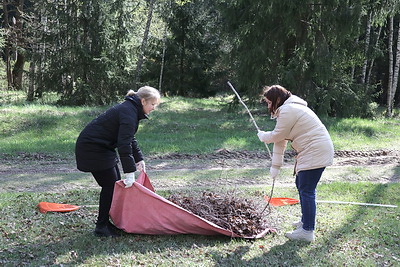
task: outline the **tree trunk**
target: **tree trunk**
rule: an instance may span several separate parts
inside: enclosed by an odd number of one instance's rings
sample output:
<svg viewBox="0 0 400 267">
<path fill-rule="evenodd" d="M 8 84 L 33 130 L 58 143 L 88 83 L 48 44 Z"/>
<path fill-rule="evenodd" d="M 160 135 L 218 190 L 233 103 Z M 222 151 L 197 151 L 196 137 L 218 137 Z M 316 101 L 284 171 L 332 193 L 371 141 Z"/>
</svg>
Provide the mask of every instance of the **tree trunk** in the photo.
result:
<svg viewBox="0 0 400 267">
<path fill-rule="evenodd" d="M 16 61 L 13 68 L 12 73 L 13 88 L 17 90 L 21 90 L 22 88 L 23 70 L 25 62 L 25 57 L 24 52 L 22 48 L 24 46 L 23 27 L 23 20 L 21 14 L 23 11 L 24 4 L 24 0 L 19 0 L 16 9 L 15 17 L 16 21 L 15 25 L 16 29 L 16 38 L 15 43 L 16 47 L 21 49 L 16 49 Z"/>
<path fill-rule="evenodd" d="M 393 22 L 394 18 L 390 18 L 389 33 L 389 82 L 388 86 L 387 105 L 387 117 L 392 117 L 393 113 L 394 99 L 398 83 L 398 79 L 400 64 L 400 20 L 397 27 L 398 33 L 396 46 L 395 61 L 394 63 L 393 43 L 394 27 Z"/>
<path fill-rule="evenodd" d="M 184 67 L 185 51 L 185 33 L 183 34 L 181 50 L 180 54 L 180 58 L 179 69 L 180 69 L 179 78 L 178 95 L 183 96 L 185 96 L 185 92 L 183 91 L 184 77 L 185 68 Z M 185 31 L 184 29 L 183 31 Z"/>
<path fill-rule="evenodd" d="M 25 62 L 25 54 L 24 56 L 23 52 L 19 51 L 18 53 L 17 51 L 17 56 L 16 61 L 13 68 L 12 73 L 13 79 L 12 77 L 13 84 L 13 88 L 16 90 L 22 90 L 23 70 Z"/>
<path fill-rule="evenodd" d="M 9 44 L 6 44 L 5 51 L 6 70 L 7 81 L 7 85 L 9 91 L 10 89 L 11 91 L 13 82 L 12 79 L 11 64 L 10 53 L 10 49 Z"/>
<path fill-rule="evenodd" d="M 372 72 L 374 65 L 375 58 L 373 57 L 369 65 L 366 80 L 366 90 L 368 89 L 368 85 L 369 85 Z M 376 50 L 377 47 L 378 48 L 380 37 L 382 31 L 382 27 L 380 26 L 378 30 L 377 38 L 374 46 Z"/>
<path fill-rule="evenodd" d="M 181 34 L 181 37 L 179 41 L 180 45 L 179 60 L 179 82 L 177 90 L 178 95 L 181 96 L 186 96 L 186 95 L 183 88 L 184 88 L 184 82 L 185 66 L 186 48 L 185 43 L 186 45 L 186 27 L 187 23 L 185 19 L 182 19 L 180 23 L 181 31 L 180 36 Z"/>
<path fill-rule="evenodd" d="M 398 26 L 397 24 L 398 29 L 396 51 L 396 57 L 393 78 L 393 83 L 391 88 L 392 90 L 392 109 L 394 105 L 394 99 L 395 97 L 398 84 L 399 71 L 400 67 L 400 20 Z"/>
<path fill-rule="evenodd" d="M 136 87 L 138 87 L 140 82 L 141 71 L 144 57 L 145 49 L 146 51 L 148 37 L 152 19 L 153 8 L 154 4 L 154 0 L 150 0 L 149 3 L 149 7 L 147 19 L 146 26 L 144 33 L 144 36 L 142 42 L 137 64 L 136 71 L 135 79 Z"/>
<path fill-rule="evenodd" d="M 160 92 L 161 94 L 162 90 L 162 84 L 164 68 L 165 60 L 166 48 L 167 26 L 165 26 L 163 38 L 163 49 L 161 63 L 160 75 L 159 80 L 159 84 L 158 89 Z"/>
<path fill-rule="evenodd" d="M 47 47 L 46 42 L 41 42 L 43 43 L 38 43 L 36 47 L 37 51 L 37 58 L 35 64 L 38 66 L 35 70 L 35 76 L 36 74 L 35 80 L 36 86 L 35 90 L 34 97 L 41 98 L 42 98 L 43 93 L 44 79 L 43 75 L 45 68 L 46 57 L 46 53 Z M 46 15 L 44 15 L 44 11 L 42 8 L 40 11 L 40 16 L 39 21 L 41 22 L 39 23 L 43 25 L 44 32 L 48 30 L 48 19 Z M 41 32 L 39 37 L 42 41 L 43 36 L 43 32 Z"/>
<path fill-rule="evenodd" d="M 32 102 L 34 100 L 34 96 L 35 88 L 34 89 L 35 81 L 34 83 L 35 75 L 35 64 L 33 59 L 30 63 L 29 74 L 29 85 L 27 95 L 27 100 L 28 102 Z"/>
<path fill-rule="evenodd" d="M 370 11 L 367 20 L 367 25 L 365 37 L 364 56 L 364 63 L 362 68 L 361 83 L 364 84 L 366 83 L 367 70 L 368 62 L 368 52 L 370 44 L 371 28 L 372 15 L 372 11 Z"/>
<path fill-rule="evenodd" d="M 10 51 L 11 51 L 10 47 L 11 47 L 10 37 L 10 33 L 9 31 L 10 27 L 9 23 L 8 16 L 7 0 L 3 0 L 3 26 L 6 31 L 7 35 L 6 36 L 6 40 L 5 44 L 4 53 L 6 65 L 6 70 L 7 84 L 8 90 L 12 89 L 12 85 L 13 83 L 12 79 L 11 64 Z"/>
<path fill-rule="evenodd" d="M 393 84 L 393 17 L 392 17 L 390 18 L 389 19 L 389 26 L 388 47 L 389 65 L 388 76 L 389 74 L 388 80 L 387 101 L 387 112 L 386 116 L 389 117 L 393 116 L 392 115 L 393 101 L 392 102 L 393 97 L 392 92 L 393 92 L 392 88 Z"/>
</svg>

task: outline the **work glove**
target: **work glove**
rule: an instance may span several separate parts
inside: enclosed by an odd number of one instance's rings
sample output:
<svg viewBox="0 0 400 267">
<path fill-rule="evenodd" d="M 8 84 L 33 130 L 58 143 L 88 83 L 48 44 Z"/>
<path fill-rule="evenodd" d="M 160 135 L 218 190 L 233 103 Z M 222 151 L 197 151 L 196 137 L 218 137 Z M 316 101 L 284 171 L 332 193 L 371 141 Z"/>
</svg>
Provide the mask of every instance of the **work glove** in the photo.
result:
<svg viewBox="0 0 400 267">
<path fill-rule="evenodd" d="M 132 186 L 135 181 L 135 173 L 133 172 L 129 173 L 126 173 L 125 175 L 126 179 L 123 180 L 124 184 L 125 184 L 125 188 L 128 188 Z"/>
<path fill-rule="evenodd" d="M 138 162 L 137 161 L 136 166 L 137 170 L 141 172 L 146 172 L 145 162 L 143 160 Z"/>
<path fill-rule="evenodd" d="M 268 131 L 269 132 L 262 131 L 258 131 L 257 135 L 260 141 L 263 142 L 267 142 L 267 138 L 266 140 L 267 136 L 272 132 Z"/>
<path fill-rule="evenodd" d="M 279 168 L 272 166 L 271 165 L 270 172 L 271 178 L 274 179 L 277 177 L 280 171 L 280 168 Z"/>
</svg>

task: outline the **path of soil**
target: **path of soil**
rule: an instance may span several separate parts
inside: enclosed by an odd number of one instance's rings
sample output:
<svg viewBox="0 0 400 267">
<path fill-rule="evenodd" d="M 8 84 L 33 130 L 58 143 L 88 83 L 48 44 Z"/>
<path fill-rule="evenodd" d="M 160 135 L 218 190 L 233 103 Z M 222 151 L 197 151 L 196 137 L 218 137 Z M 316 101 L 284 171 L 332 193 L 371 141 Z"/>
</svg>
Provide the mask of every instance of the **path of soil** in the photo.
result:
<svg viewBox="0 0 400 267">
<path fill-rule="evenodd" d="M 335 151 L 335 165 L 343 166 L 348 165 L 360 166 L 361 165 L 377 165 L 400 164 L 400 151 L 394 150 L 375 150 L 373 151 Z M 222 162 L 224 160 L 251 160 L 270 159 L 270 158 L 267 152 L 232 151 L 230 151 L 223 149 L 217 151 L 214 153 L 205 155 L 173 154 L 157 157 L 153 157 L 153 159 L 166 160 L 205 160 L 218 160 Z M 287 151 L 285 154 L 285 161 L 288 162 L 292 161 L 295 155 L 294 151 Z M 241 163 L 239 167 L 244 167 Z"/>
<path fill-rule="evenodd" d="M 231 168 L 266 168 L 266 162 L 270 158 L 267 152 L 233 151 L 222 149 L 210 154 L 181 154 L 177 153 L 160 156 L 148 156 L 146 159 L 148 170 L 156 170 L 158 171 L 176 169 L 198 169 Z M 17 155 L 12 155 L 4 154 L 0 155 L 0 175 L 5 174 L 32 173 L 57 173 L 61 172 L 65 173 L 78 172 L 73 157 L 66 158 L 40 153 L 21 153 Z M 334 166 L 362 166 L 385 165 L 400 165 L 400 150 L 383 150 L 363 151 L 335 151 Z M 292 164 L 295 155 L 293 151 L 287 151 L 285 154 L 285 164 Z"/>
</svg>

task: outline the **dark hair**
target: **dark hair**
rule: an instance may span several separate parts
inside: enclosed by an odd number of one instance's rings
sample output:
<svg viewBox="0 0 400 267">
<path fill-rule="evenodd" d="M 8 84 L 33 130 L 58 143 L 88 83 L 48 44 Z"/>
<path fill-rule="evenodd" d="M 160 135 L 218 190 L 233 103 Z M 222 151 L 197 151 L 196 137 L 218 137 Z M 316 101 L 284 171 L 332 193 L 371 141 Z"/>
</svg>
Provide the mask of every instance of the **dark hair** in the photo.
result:
<svg viewBox="0 0 400 267">
<path fill-rule="evenodd" d="M 274 85 L 270 86 L 264 86 L 263 89 L 262 96 L 266 97 L 268 100 L 272 102 L 271 106 L 268 110 L 272 113 L 270 114 L 275 114 L 276 110 L 292 95 L 290 91 L 279 85 Z"/>
</svg>

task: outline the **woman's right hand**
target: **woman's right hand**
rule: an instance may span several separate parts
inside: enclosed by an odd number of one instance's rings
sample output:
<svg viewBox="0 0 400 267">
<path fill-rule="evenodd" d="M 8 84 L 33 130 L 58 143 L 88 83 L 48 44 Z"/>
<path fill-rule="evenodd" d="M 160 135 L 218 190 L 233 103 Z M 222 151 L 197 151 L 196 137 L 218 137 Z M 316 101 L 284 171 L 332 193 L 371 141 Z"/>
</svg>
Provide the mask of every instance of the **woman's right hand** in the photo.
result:
<svg viewBox="0 0 400 267">
<path fill-rule="evenodd" d="M 260 141 L 262 142 L 266 142 L 268 141 L 268 137 L 271 132 L 269 130 L 268 132 L 262 131 L 258 131 L 257 135 Z"/>
<path fill-rule="evenodd" d="M 135 181 L 135 173 L 133 172 L 129 173 L 126 173 L 125 176 L 126 180 L 125 178 L 123 181 L 125 185 L 125 188 L 128 188 L 132 186 Z"/>
</svg>

